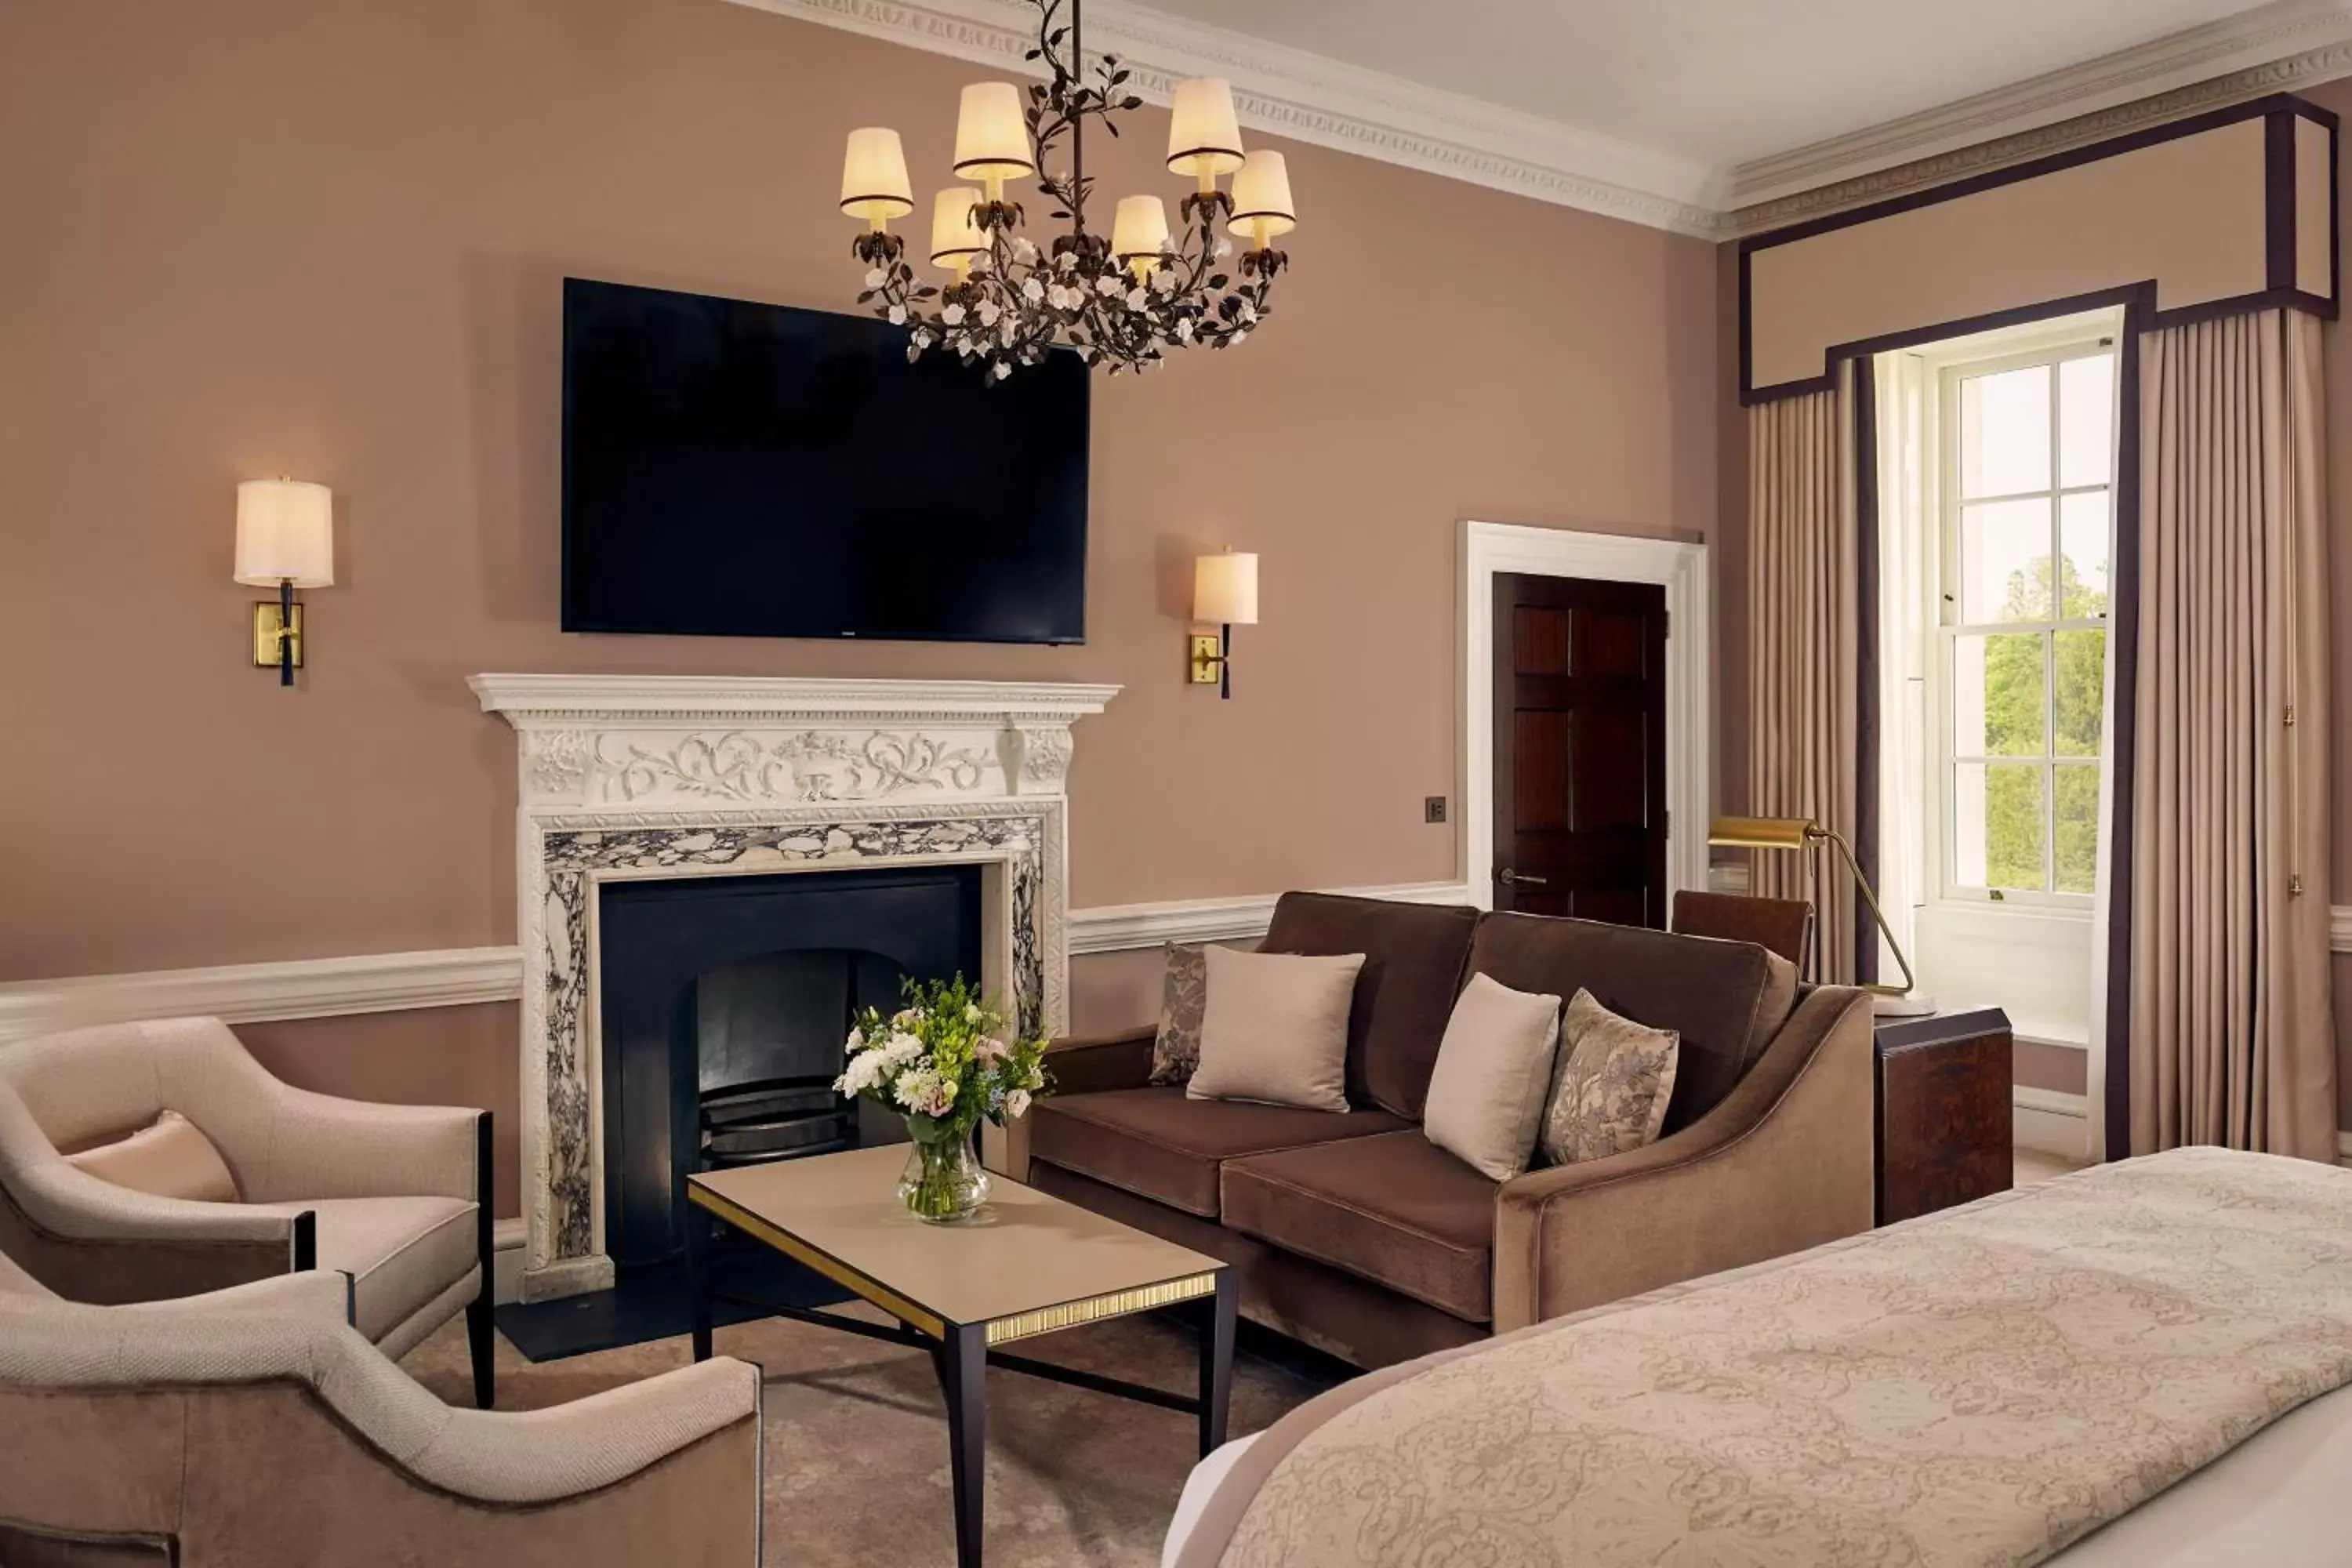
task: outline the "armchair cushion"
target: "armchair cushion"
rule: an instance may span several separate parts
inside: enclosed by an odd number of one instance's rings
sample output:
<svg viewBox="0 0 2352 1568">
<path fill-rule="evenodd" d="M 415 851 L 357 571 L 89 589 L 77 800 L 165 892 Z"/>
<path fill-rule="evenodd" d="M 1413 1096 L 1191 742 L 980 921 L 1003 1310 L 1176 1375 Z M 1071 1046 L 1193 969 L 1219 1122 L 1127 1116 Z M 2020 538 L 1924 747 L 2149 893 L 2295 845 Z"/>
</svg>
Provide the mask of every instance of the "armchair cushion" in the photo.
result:
<svg viewBox="0 0 2352 1568">
<path fill-rule="evenodd" d="M 1492 1319 L 1492 1268 L 1497 1184 L 1431 1142 L 1418 1128 L 1232 1161 L 1222 1169 L 1223 1221 L 1228 1227 L 1376 1283 L 1472 1323 Z"/>
<path fill-rule="evenodd" d="M 478 1270 L 477 1205 L 439 1197 L 331 1198 L 315 1203 L 318 1266 L 323 1270 L 338 1270 L 352 1276 L 354 1327 L 395 1356 L 409 1347 L 390 1338 L 397 1329 Z"/>
<path fill-rule="evenodd" d="M 120 1139 L 67 1155 L 67 1163 L 97 1178 L 151 1195 L 205 1202 L 238 1202 L 239 1194 L 235 1181 L 216 1147 L 194 1123 L 166 1109 L 150 1124 Z"/>
<path fill-rule="evenodd" d="M 1362 1110 L 1336 1113 L 1249 1102 L 1189 1100 L 1183 1088 L 1171 1086 L 1060 1097 L 1041 1102 L 1031 1111 L 1030 1157 L 1209 1219 L 1219 1214 L 1219 1167 L 1233 1157 L 1396 1131 L 1407 1124 L 1384 1111 Z"/>
</svg>

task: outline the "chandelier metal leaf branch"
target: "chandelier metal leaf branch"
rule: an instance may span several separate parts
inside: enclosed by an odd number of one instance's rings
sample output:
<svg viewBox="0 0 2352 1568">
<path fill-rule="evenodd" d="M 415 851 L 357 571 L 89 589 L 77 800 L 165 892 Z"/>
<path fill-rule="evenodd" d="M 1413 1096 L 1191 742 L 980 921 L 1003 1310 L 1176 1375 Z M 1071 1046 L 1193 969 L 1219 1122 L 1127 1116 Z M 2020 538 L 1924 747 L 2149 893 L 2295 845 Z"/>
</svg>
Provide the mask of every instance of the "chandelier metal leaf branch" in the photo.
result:
<svg viewBox="0 0 2352 1568">
<path fill-rule="evenodd" d="M 1133 195 L 1118 201 L 1111 236 L 1089 228 L 1086 211 L 1094 183 L 1084 170 L 1084 133 L 1090 120 L 1116 137 L 1116 115 L 1142 107 L 1118 57 L 1105 54 L 1085 79 L 1079 0 L 1070 0 L 1068 24 L 1059 22 L 1063 0 L 1031 0 L 1039 12 L 1039 45 L 1024 58 L 1044 67 L 1048 79 L 1024 89 L 1003 82 L 975 83 L 962 91 L 954 172 L 968 184 L 940 191 L 934 200 L 929 259 L 952 276 L 939 285 L 919 279 L 891 221 L 915 210 L 899 135 L 888 128 L 865 127 L 850 133 L 839 205 L 868 225 L 853 247 L 866 270 L 859 302 L 909 331 L 909 360 L 938 345 L 983 367 L 992 383 L 1063 346 L 1116 374 L 1155 368 L 1176 348 L 1236 348 L 1271 311 L 1269 292 L 1289 258 L 1271 242 L 1297 225 L 1284 159 L 1276 151 L 1243 152 L 1228 83 L 1210 78 L 1180 82 L 1174 94 L 1167 167 L 1197 184 L 1178 205 L 1182 234 L 1172 237 L 1160 197 Z M 1033 177 L 1066 228 L 1043 246 L 1024 233 L 1025 207 L 1005 195 L 1008 183 Z M 1055 158 L 1066 137 L 1069 164 L 1057 172 Z"/>
</svg>

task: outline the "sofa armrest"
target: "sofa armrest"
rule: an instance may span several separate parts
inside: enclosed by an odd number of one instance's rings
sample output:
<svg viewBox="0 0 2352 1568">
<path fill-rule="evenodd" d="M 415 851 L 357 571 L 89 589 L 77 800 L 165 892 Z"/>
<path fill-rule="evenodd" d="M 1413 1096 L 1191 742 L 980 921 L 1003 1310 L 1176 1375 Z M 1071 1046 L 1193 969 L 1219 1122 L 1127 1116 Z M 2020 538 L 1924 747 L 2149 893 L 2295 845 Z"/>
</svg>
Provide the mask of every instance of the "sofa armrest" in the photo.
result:
<svg viewBox="0 0 2352 1568">
<path fill-rule="evenodd" d="M 415 1477 L 464 1498 L 509 1506 L 551 1503 L 622 1484 L 713 1435 L 747 1423 L 756 1432 L 761 1408 L 761 1369 L 731 1357 L 717 1357 L 546 1409 L 513 1413 L 452 1409 L 447 1422 L 424 1447 L 399 1458 Z M 758 1507 L 757 1464 L 748 1467 L 740 1502 L 748 1510 Z M 715 1499 L 692 1500 L 697 1509 L 712 1507 Z"/>
<path fill-rule="evenodd" d="M 1497 1333 L 1685 1280 L 1779 1257 L 1867 1230 L 1874 1222 L 1874 1122 L 1873 1011 L 1867 992 L 1823 986 L 1806 995 L 1750 1070 L 1715 1110 L 1678 1133 L 1623 1155 L 1534 1172 L 1503 1185 L 1497 1196 L 1494 1290 Z"/>
<path fill-rule="evenodd" d="M 126 1305 L 122 1310 L 163 1319 L 180 1314 L 213 1315 L 226 1312 L 257 1312 L 297 1316 L 340 1327 L 350 1325 L 352 1310 L 352 1279 L 339 1270 L 309 1269 L 186 1297 Z"/>
<path fill-rule="evenodd" d="M 1156 1023 L 1107 1035 L 1061 1037 L 1049 1043 L 1044 1058 L 1056 1094 L 1080 1094 L 1140 1088 L 1148 1086 L 1157 1030 Z"/>
<path fill-rule="evenodd" d="M 9 1173 L 0 1184 L 0 1244 L 26 1272 L 60 1297 L 87 1304 L 115 1305 L 189 1297 L 314 1267 L 315 1217 L 309 1208 L 197 1202 L 152 1196 L 100 1180 L 60 1160 L 53 1159 Z"/>
<path fill-rule="evenodd" d="M 348 1100 L 306 1090 L 273 1079 L 266 1148 L 239 1152 L 237 1173 L 247 1202 L 267 1203 L 327 1198 L 430 1195 L 476 1202 L 481 1195 L 481 1110 L 467 1108 L 393 1104 Z"/>
</svg>

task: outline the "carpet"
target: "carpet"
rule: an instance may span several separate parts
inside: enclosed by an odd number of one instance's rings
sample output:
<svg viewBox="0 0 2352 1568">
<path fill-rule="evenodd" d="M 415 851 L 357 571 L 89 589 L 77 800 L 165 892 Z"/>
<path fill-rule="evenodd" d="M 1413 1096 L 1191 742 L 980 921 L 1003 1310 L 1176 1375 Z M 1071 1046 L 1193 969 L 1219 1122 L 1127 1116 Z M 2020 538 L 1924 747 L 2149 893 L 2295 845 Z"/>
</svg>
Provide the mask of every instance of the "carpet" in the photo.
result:
<svg viewBox="0 0 2352 1568">
<path fill-rule="evenodd" d="M 794 1568 L 931 1568 L 954 1563 L 946 1436 L 940 1399 L 929 1356 L 822 1328 L 770 1319 L 718 1331 L 716 1351 L 760 1364 L 764 1378 L 766 1563 Z M 1196 1448 L 1194 1417 L 998 1370 L 990 1374 L 986 1560 L 996 1568 L 1152 1568 Z M 1030 1356 L 1189 1394 L 1196 1377 L 1196 1339 L 1181 1323 L 1132 1316 L 1024 1342 L 1018 1350 Z M 552 1405 L 688 1363 L 691 1352 L 683 1337 L 533 1364 L 501 1337 L 498 1345 L 499 1408 L 518 1411 Z M 1259 1429 L 1345 1375 L 1344 1368 L 1254 1337 L 1236 1356 L 1230 1428 L 1235 1437 Z M 466 1338 L 458 1319 L 414 1349 L 402 1363 L 418 1380 L 451 1404 L 470 1405 Z"/>
</svg>

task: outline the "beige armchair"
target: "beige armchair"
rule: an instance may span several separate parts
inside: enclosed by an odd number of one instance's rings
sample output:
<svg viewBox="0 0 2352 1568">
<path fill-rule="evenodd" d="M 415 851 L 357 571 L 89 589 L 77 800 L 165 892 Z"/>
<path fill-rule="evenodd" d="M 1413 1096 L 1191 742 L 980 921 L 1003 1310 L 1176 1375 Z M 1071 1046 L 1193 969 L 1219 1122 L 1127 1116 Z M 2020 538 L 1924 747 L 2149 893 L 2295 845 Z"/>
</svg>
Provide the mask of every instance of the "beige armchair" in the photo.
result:
<svg viewBox="0 0 2352 1568">
<path fill-rule="evenodd" d="M 394 1359 L 463 1310 L 467 1313 L 477 1404 L 493 1404 L 488 1113 L 475 1110 L 369 1104 L 299 1090 L 271 1077 L 217 1018 L 184 1018 L 86 1028 L 0 1045 L 0 1247 L 58 1294 L 78 1302 L 117 1304 L 196 1294 L 310 1267 L 349 1275 L 353 1325 Z M 217 1146 L 243 1201 L 222 1204 L 152 1196 L 88 1175 L 64 1155 L 148 1125 L 164 1109 L 179 1112 Z"/>
<path fill-rule="evenodd" d="M 722 1357 L 547 1410 L 506 1415 L 449 1408 L 344 1324 L 346 1280 L 331 1271 L 286 1275 L 198 1297 L 143 1305 L 100 1307 L 65 1302 L 0 1257 L 0 1561 L 224 1568 L 402 1568 L 419 1563 L 493 1563 L 508 1568 L 595 1568 L 601 1564 L 755 1567 L 761 1556 L 760 1373 L 750 1364 Z"/>
</svg>

